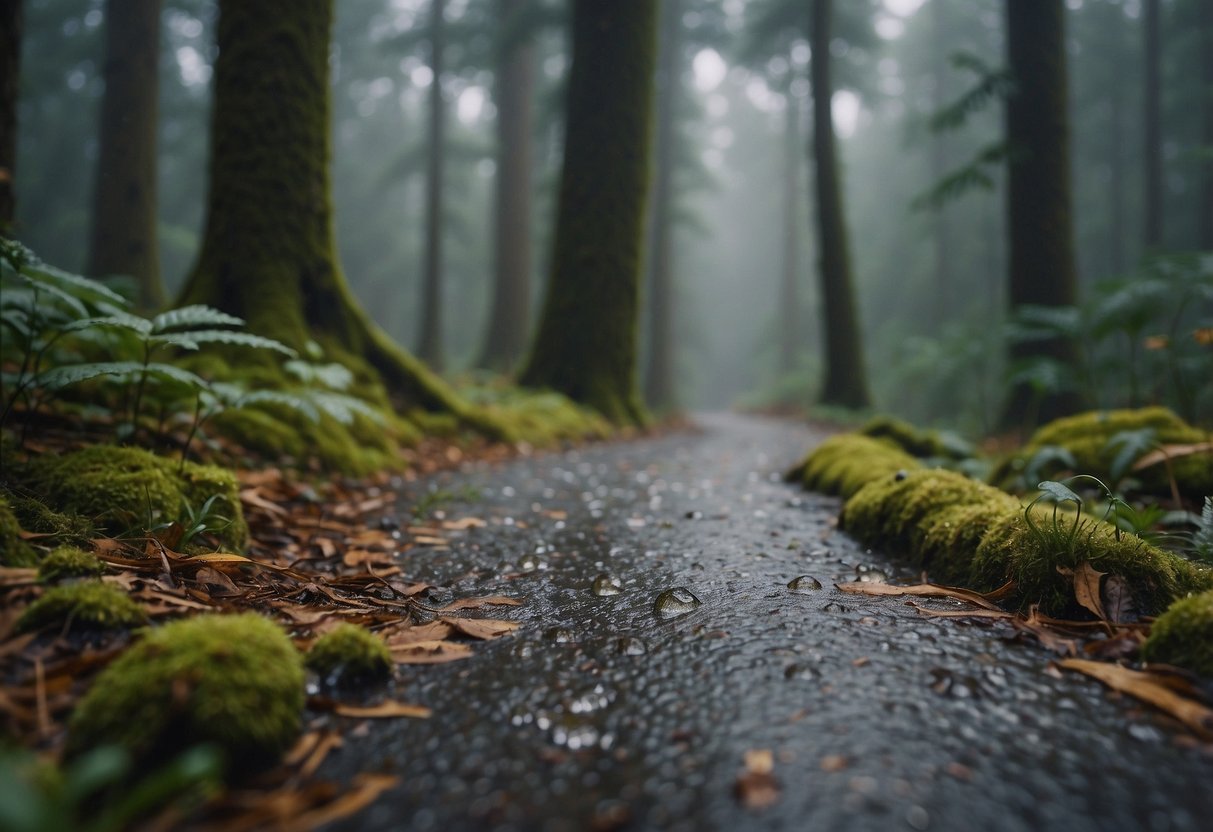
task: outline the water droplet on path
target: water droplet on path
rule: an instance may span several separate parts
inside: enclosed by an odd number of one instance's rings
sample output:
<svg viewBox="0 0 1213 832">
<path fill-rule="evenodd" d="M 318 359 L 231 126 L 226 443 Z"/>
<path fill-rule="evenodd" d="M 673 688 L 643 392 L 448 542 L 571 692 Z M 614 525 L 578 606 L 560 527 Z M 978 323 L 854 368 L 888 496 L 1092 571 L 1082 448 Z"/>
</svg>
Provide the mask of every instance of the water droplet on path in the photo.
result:
<svg viewBox="0 0 1213 832">
<path fill-rule="evenodd" d="M 811 576 L 803 575 L 795 578 L 787 584 L 788 589 L 795 591 L 810 591 L 822 589 L 822 585 L 819 580 Z"/>
<path fill-rule="evenodd" d="M 648 651 L 647 644 L 641 639 L 635 637 L 623 637 L 617 643 L 617 652 L 622 655 L 633 656 L 645 655 Z"/>
<path fill-rule="evenodd" d="M 654 603 L 654 614 L 660 618 L 667 619 L 687 614 L 701 605 L 701 601 L 687 589 L 682 587 L 677 587 L 662 592 L 657 597 Z"/>
<path fill-rule="evenodd" d="M 622 591 L 622 582 L 620 578 L 605 573 L 601 573 L 594 579 L 591 590 L 596 596 L 605 597 L 619 595 Z"/>
</svg>

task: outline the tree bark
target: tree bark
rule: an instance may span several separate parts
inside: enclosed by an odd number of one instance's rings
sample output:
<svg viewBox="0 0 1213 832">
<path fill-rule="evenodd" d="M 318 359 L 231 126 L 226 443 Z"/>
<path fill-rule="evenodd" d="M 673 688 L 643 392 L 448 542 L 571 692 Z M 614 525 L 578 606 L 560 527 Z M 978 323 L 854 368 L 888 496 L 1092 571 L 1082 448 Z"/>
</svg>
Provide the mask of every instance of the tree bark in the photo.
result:
<svg viewBox="0 0 1213 832">
<path fill-rule="evenodd" d="M 15 213 L 14 184 L 16 161 L 17 104 L 19 92 L 20 59 L 23 24 L 23 3 L 19 0 L 1 0 L 0 5 L 0 233 L 8 233 L 14 221 Z"/>
<path fill-rule="evenodd" d="M 551 273 L 536 341 L 521 380 L 524 385 L 551 388 L 595 409 L 617 424 L 642 424 L 646 418 L 636 390 L 636 336 L 642 235 L 649 166 L 651 108 L 656 48 L 657 0 L 575 0 L 572 17 L 573 58 L 567 88 L 567 125 Z"/>
<path fill-rule="evenodd" d="M 1161 0 L 1144 0 L 1144 52 L 1143 128 L 1144 132 L 1143 152 L 1144 174 L 1144 244 L 1147 250 L 1156 250 L 1163 245 L 1164 180 L 1161 140 L 1161 44 L 1160 28 Z"/>
<path fill-rule="evenodd" d="M 441 372 L 444 362 L 443 338 L 442 267 L 443 189 L 443 174 L 445 127 L 445 104 L 442 85 L 443 65 L 445 0 L 431 0 L 430 39 L 432 79 L 429 102 L 429 123 L 426 207 L 426 236 L 423 271 L 423 286 L 418 355 L 434 369 Z"/>
<path fill-rule="evenodd" d="M 1068 306 L 1076 303 L 1076 272 L 1073 245 L 1071 204 L 1065 14 L 1064 0 L 1006 0 L 1008 64 L 1016 86 L 1006 101 L 1006 126 L 1009 149 L 1008 188 L 1009 301 L 1012 312 L 1023 305 Z M 1074 410 L 1079 404 L 1074 393 L 1061 391 L 1039 395 L 1023 382 L 1013 387 L 1002 420 L 1009 428 L 1037 418 L 1048 420 Z M 1013 361 L 1047 357 L 1075 366 L 1076 346 L 1071 339 L 1014 343 L 1011 352 Z"/>
<path fill-rule="evenodd" d="M 937 316 L 936 323 L 946 322 L 953 319 L 957 306 L 957 288 L 954 283 L 951 265 L 951 230 L 949 206 L 945 203 L 937 207 L 934 213 L 934 238 L 937 303 L 935 307 Z M 945 32 L 945 12 L 943 0 L 932 0 L 930 5 L 932 14 L 931 20 L 934 45 L 933 76 L 933 109 L 939 113 L 946 104 L 945 85 L 948 74 L 947 56 L 950 48 Z M 932 181 L 939 182 L 947 175 L 949 164 L 947 141 L 944 132 L 936 132 L 932 138 L 931 151 Z"/>
<path fill-rule="evenodd" d="M 94 190 L 88 273 L 96 277 L 121 276 L 133 277 L 138 288 L 137 306 L 149 311 L 163 306 L 165 298 L 161 281 L 157 229 L 157 150 L 160 24 L 161 0 L 107 0 L 105 9 L 106 55 L 103 70 L 105 89 L 101 104 L 99 148 Z"/>
<path fill-rule="evenodd" d="M 674 308 L 673 201 L 673 178 L 677 154 L 675 123 L 677 118 L 682 80 L 681 0 L 665 0 L 660 13 L 661 21 L 656 82 L 656 137 L 654 183 L 652 194 L 652 231 L 650 257 L 648 305 L 648 359 L 644 380 L 644 398 L 647 405 L 658 413 L 676 409 L 675 363 L 673 329 Z"/>
<path fill-rule="evenodd" d="M 327 349 L 329 358 L 350 365 L 364 385 L 382 382 L 399 406 L 453 412 L 462 420 L 493 434 L 498 429 L 376 327 L 352 298 L 335 256 L 329 167 L 331 155 L 329 128 L 331 112 L 328 59 L 334 0 L 221 0 L 211 130 L 210 184 L 202 249 L 179 302 L 209 304 L 246 319 L 249 329 L 302 350 L 313 339 Z"/>
<path fill-rule="evenodd" d="M 820 397 L 821 403 L 859 409 L 870 405 L 865 374 L 862 345 L 853 290 L 841 185 L 835 149 L 836 142 L 832 114 L 832 88 L 829 52 L 832 10 L 832 0 L 813 0 L 810 31 L 811 53 L 811 85 L 813 97 L 813 163 L 815 167 L 818 236 L 820 249 L 820 276 L 825 338 L 825 378 Z"/>
<path fill-rule="evenodd" d="M 1213 3 L 1205 2 L 1201 4 L 1203 37 L 1202 63 L 1204 84 L 1201 105 L 1203 116 L 1203 166 L 1201 212 L 1201 225 L 1198 238 L 1200 247 L 1206 251 L 1213 251 Z"/>
<path fill-rule="evenodd" d="M 784 154 L 782 281 L 779 295 L 780 307 L 778 311 L 779 329 L 779 373 L 786 374 L 793 372 L 796 367 L 802 341 L 800 327 L 800 238 L 801 220 L 799 206 L 802 179 L 800 173 L 802 145 L 800 98 L 789 90 L 786 97 L 785 145 Z"/>
<path fill-rule="evenodd" d="M 537 50 L 533 37 L 521 36 L 500 46 L 496 78 L 497 136 L 497 177 L 494 215 L 495 229 L 495 259 L 494 292 L 486 341 L 478 365 L 485 368 L 505 373 L 514 369 L 525 351 L 530 325 L 532 253 L 531 232 L 534 148 L 533 127 Z M 512 30 L 511 21 L 525 9 L 531 0 L 498 0 L 499 27 L 504 31 Z"/>
</svg>

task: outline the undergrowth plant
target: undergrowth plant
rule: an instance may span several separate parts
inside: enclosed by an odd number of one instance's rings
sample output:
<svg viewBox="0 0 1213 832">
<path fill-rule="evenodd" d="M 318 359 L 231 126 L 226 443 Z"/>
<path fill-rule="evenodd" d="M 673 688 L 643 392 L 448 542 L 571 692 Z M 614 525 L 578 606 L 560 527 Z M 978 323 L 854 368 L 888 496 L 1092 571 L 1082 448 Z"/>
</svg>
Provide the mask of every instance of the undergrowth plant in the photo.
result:
<svg viewBox="0 0 1213 832">
<path fill-rule="evenodd" d="M 1117 495 L 1102 481 L 1096 477 L 1084 474 L 1070 478 L 1067 482 L 1086 481 L 1093 482 L 1102 493 L 1106 506 L 1103 516 L 1097 521 L 1083 516 L 1084 501 L 1081 496 L 1064 483 L 1055 481 L 1042 481 L 1037 486 L 1041 493 L 1026 506 L 1023 511 L 1025 520 L 1032 535 L 1044 548 L 1066 557 L 1066 562 L 1074 562 L 1080 541 L 1089 543 L 1101 526 L 1118 513 L 1129 515 L 1134 513 L 1132 507 Z M 1048 522 L 1039 523 L 1033 517 L 1033 508 L 1043 501 L 1051 502 L 1054 507 Z M 1072 519 L 1059 510 L 1068 503 L 1075 505 Z M 1112 523 L 1113 534 L 1118 542 L 1123 538 L 1120 524 Z"/>
</svg>

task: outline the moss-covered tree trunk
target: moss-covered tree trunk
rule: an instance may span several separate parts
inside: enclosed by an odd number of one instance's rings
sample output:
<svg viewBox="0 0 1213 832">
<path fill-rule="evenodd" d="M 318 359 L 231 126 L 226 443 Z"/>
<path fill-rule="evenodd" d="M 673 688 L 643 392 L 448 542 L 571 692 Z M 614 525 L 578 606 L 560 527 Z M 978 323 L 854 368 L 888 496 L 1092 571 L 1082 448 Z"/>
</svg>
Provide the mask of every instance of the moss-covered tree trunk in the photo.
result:
<svg viewBox="0 0 1213 832">
<path fill-rule="evenodd" d="M 499 44 L 498 66 L 495 82 L 495 100 L 497 111 L 497 175 L 494 216 L 495 265 L 493 298 L 486 340 L 478 365 L 501 372 L 513 371 L 525 351 L 530 325 L 532 252 L 531 237 L 533 158 L 533 123 L 536 76 L 537 48 L 533 38 L 518 32 L 518 18 L 532 0 L 499 0 L 500 31 L 510 39 Z"/>
<path fill-rule="evenodd" d="M 1204 83 L 1201 105 L 1203 120 L 1203 139 L 1204 149 L 1201 184 L 1201 224 L 1198 237 L 1200 247 L 1206 251 L 1213 251 L 1213 3 L 1205 2 L 1201 5 L 1202 51 L 1202 68 Z"/>
<path fill-rule="evenodd" d="M 429 101 L 426 190 L 426 219 L 422 298 L 418 355 L 434 369 L 441 372 L 444 362 L 443 337 L 442 269 L 444 162 L 445 121 L 446 112 L 442 79 L 443 72 L 445 0 L 431 0 L 429 37 L 432 77 Z"/>
<path fill-rule="evenodd" d="M 655 102 L 656 136 L 654 179 L 652 190 L 650 256 L 647 307 L 647 359 L 644 377 L 644 401 L 657 412 L 667 412 L 676 408 L 674 319 L 674 263 L 673 176 L 676 165 L 675 128 L 682 81 L 681 0 L 666 0 L 662 3 Z"/>
<path fill-rule="evenodd" d="M 331 358 L 361 369 L 364 382 L 381 380 L 399 404 L 448 411 L 491 430 L 468 405 L 372 323 L 351 296 L 336 259 L 330 189 L 330 96 L 328 55 L 334 0 L 222 0 L 218 25 L 218 57 L 215 64 L 208 198 L 204 236 L 199 259 L 182 294 L 181 303 L 207 303 L 246 319 L 251 330 L 301 349 L 313 339 L 328 349 Z"/>
<path fill-rule="evenodd" d="M 1076 275 L 1072 229 L 1064 0 L 1006 0 L 1008 65 L 1016 85 L 1006 100 L 1006 133 L 1009 150 L 1008 177 L 1008 219 L 1009 303 L 1012 311 L 1024 305 L 1067 306 L 1076 302 Z M 1072 392 L 1050 391 L 1039 395 L 1025 381 L 1014 386 L 1005 407 L 1003 421 L 1009 428 L 1034 419 L 1053 419 L 1080 406 Z M 1010 354 L 1014 363 L 1047 357 L 1074 366 L 1077 352 L 1072 340 L 1058 339 L 1015 343 Z"/>
<path fill-rule="evenodd" d="M 800 251 L 801 213 L 799 209 L 802 182 L 801 169 L 802 162 L 801 99 L 790 89 L 786 96 L 783 201 L 783 232 L 782 273 L 777 314 L 779 322 L 779 373 L 786 374 L 795 370 L 801 346 L 800 305 Z"/>
<path fill-rule="evenodd" d="M 829 55 L 831 36 L 832 0 L 812 0 L 812 16 L 810 26 L 811 56 L 811 85 L 813 97 L 813 158 L 816 194 L 816 217 L 820 255 L 820 277 L 824 338 L 825 378 L 819 399 L 821 403 L 861 409 L 870 405 L 850 264 L 847 234 L 832 115 L 832 86 Z"/>
<path fill-rule="evenodd" d="M 88 272 L 97 277 L 116 275 L 133 277 L 138 288 L 138 305 L 145 309 L 156 309 L 164 304 L 157 236 L 157 130 L 160 27 L 161 0 L 108 0 L 105 11 L 106 53 L 103 71 L 105 90 L 101 103 L 99 149 L 94 188 Z"/>
<path fill-rule="evenodd" d="M 0 5 L 0 234 L 8 231 L 13 222 L 15 210 L 14 187 L 16 152 L 17 107 L 23 15 L 21 0 L 5 0 Z"/>
<path fill-rule="evenodd" d="M 554 389 L 595 409 L 614 422 L 640 424 L 646 419 L 636 388 L 636 335 L 642 235 L 649 166 L 650 120 L 656 50 L 657 0 L 574 0 L 572 27 L 573 60 L 568 83 L 566 136 L 551 273 L 537 336 L 521 381 L 528 386 Z"/>
<path fill-rule="evenodd" d="M 1143 58 L 1144 62 L 1143 115 L 1144 217 L 1143 242 L 1147 250 L 1156 250 L 1162 245 L 1164 204 L 1161 123 L 1161 0 L 1145 0 L 1143 11 Z"/>
</svg>

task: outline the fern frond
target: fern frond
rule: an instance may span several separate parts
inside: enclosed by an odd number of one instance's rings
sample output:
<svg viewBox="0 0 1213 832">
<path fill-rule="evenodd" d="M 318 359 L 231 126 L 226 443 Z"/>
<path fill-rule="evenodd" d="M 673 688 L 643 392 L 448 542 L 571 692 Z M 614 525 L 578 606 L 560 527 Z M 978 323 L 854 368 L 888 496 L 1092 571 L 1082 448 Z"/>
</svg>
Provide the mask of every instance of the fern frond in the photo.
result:
<svg viewBox="0 0 1213 832">
<path fill-rule="evenodd" d="M 122 308 L 129 308 L 130 302 L 121 295 L 99 281 L 67 272 L 55 267 L 40 263 L 36 265 L 28 264 L 22 269 L 22 273 L 44 286 L 51 285 L 81 300 L 92 303 L 106 301 Z"/>
<path fill-rule="evenodd" d="M 244 320 L 208 306 L 196 304 L 169 310 L 152 318 L 152 331 L 158 334 L 181 328 L 228 326 L 244 326 Z"/>
<path fill-rule="evenodd" d="M 319 409 L 343 425 L 348 425 L 353 422 L 355 415 L 362 415 L 377 423 L 383 423 L 383 415 L 363 401 L 354 397 L 338 393 L 322 391 L 311 391 L 308 396 L 309 400 Z"/>
<path fill-rule="evenodd" d="M 141 336 L 146 336 L 150 334 L 152 325 L 150 321 L 139 316 L 119 311 L 103 316 L 85 318 L 73 322 L 64 328 L 64 331 L 71 332 L 102 328 L 117 328 L 136 333 Z"/>
<path fill-rule="evenodd" d="M 122 362 L 99 362 L 52 368 L 40 374 L 37 379 L 37 386 L 54 390 L 101 377 L 113 377 L 135 379 L 143 370 L 143 365 L 137 362 L 126 361 Z"/>
<path fill-rule="evenodd" d="M 309 400 L 298 395 L 281 391 L 265 390 L 252 392 L 241 397 L 234 402 L 234 406 L 239 408 L 269 405 L 286 407 L 300 412 L 313 423 L 318 422 L 321 416 L 315 405 Z"/>
<path fill-rule="evenodd" d="M 65 305 L 72 315 L 78 318 L 87 317 L 89 313 L 83 301 L 71 293 L 52 283 L 36 280 L 24 271 L 19 274 L 19 278 L 28 285 L 36 289 L 40 296 L 48 295 L 52 298 L 59 301 Z"/>
<path fill-rule="evenodd" d="M 197 350 L 202 343 L 218 343 L 260 349 L 272 350 L 291 357 L 297 355 L 293 349 L 273 339 L 240 331 L 214 329 L 216 330 L 201 330 L 153 335 L 150 340 L 155 344 L 168 345 L 189 350 Z"/>
</svg>

